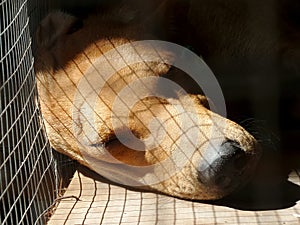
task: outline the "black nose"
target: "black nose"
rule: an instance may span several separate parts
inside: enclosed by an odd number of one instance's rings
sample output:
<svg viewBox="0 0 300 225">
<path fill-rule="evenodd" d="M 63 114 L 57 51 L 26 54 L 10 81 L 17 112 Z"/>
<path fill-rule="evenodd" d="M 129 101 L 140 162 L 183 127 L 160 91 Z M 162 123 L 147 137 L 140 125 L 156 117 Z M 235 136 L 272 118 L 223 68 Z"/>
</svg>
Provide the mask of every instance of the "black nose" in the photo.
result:
<svg viewBox="0 0 300 225">
<path fill-rule="evenodd" d="M 241 149 L 240 145 L 236 142 L 230 140 L 226 140 L 218 149 L 211 149 L 203 155 L 203 159 L 200 164 L 198 170 L 198 180 L 208 188 L 216 188 L 225 191 L 229 189 L 234 189 L 242 183 L 247 180 L 247 171 L 249 167 L 251 156 Z"/>
</svg>

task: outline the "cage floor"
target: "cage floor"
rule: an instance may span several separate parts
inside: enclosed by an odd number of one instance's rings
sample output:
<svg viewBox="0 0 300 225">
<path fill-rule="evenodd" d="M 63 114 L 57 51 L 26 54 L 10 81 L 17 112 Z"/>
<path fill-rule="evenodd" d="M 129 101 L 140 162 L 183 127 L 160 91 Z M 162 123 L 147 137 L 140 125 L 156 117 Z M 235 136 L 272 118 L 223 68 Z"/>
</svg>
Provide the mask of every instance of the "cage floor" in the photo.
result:
<svg viewBox="0 0 300 225">
<path fill-rule="evenodd" d="M 213 224 L 252 224 L 268 224 L 272 225 L 279 224 L 300 224 L 300 175 L 299 170 L 291 173 L 288 180 L 278 186 L 272 188 L 268 188 L 267 192 L 262 192 L 258 190 L 255 194 L 256 198 L 232 199 L 215 202 L 195 202 L 182 200 L 154 193 L 140 192 L 128 189 L 108 183 L 96 175 L 81 169 L 76 172 L 63 198 L 59 200 L 59 203 L 55 212 L 48 223 L 49 225 L 68 224 L 72 225 L 79 224 L 150 224 L 198 224 L 202 225 Z"/>
</svg>

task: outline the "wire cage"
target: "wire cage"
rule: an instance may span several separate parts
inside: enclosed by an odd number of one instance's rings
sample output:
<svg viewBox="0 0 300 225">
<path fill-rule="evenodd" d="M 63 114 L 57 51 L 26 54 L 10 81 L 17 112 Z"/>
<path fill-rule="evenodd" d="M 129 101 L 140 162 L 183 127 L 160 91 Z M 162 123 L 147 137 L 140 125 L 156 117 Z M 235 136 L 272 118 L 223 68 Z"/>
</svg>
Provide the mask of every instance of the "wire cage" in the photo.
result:
<svg viewBox="0 0 300 225">
<path fill-rule="evenodd" d="M 0 224 L 45 224 L 47 219 L 47 210 L 53 203 L 58 193 L 56 193 L 58 180 L 55 159 L 44 132 L 43 125 L 40 119 L 40 113 L 37 98 L 37 91 L 34 70 L 33 45 L 33 33 L 37 26 L 40 20 L 45 14 L 49 7 L 49 1 L 28 0 L 0 0 L 0 94 L 1 92 L 0 114 Z"/>
</svg>

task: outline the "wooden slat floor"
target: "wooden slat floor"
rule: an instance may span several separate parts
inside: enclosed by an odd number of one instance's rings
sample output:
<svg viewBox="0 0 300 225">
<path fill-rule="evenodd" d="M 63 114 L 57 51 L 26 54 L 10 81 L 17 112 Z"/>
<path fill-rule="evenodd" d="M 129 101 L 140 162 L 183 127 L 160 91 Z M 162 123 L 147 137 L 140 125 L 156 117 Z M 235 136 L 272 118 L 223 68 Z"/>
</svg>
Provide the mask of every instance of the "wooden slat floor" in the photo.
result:
<svg viewBox="0 0 300 225">
<path fill-rule="evenodd" d="M 232 225 L 237 224 L 243 225 L 268 224 L 273 225 L 278 224 L 293 225 L 300 224 L 300 175 L 299 170 L 291 173 L 288 180 L 278 186 L 270 187 L 264 192 L 257 190 L 257 193 L 252 193 L 252 198 L 245 198 L 241 200 L 232 199 L 215 202 L 195 202 L 183 200 L 153 193 L 135 191 L 111 184 L 102 180 L 95 175 L 90 176 L 84 169 L 76 172 L 67 190 L 64 195 L 64 198 L 60 200 L 55 212 L 48 223 L 48 225 L 55 225 L 66 224 L 70 225 L 87 224 L 91 225 L 98 224 L 142 224 L 140 225 L 165 224 L 169 225 L 176 224 L 182 224 L 186 225 L 193 224 L 205 225 L 212 224 L 228 224 Z"/>
</svg>

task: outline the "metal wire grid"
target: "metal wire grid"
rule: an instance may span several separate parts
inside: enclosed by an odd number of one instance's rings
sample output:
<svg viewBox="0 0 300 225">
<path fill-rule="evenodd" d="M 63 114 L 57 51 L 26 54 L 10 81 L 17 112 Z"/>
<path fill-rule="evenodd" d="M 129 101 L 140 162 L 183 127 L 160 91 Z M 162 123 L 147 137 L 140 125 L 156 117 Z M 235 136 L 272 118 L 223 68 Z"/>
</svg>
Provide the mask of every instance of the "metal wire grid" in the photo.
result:
<svg viewBox="0 0 300 225">
<path fill-rule="evenodd" d="M 42 224 L 46 222 L 43 213 L 53 201 L 55 197 L 55 186 L 53 160 L 52 153 L 43 131 L 43 127 L 39 118 L 40 113 L 37 103 L 37 93 L 35 85 L 35 77 L 33 67 L 34 62 L 32 53 L 29 23 L 33 29 L 35 22 L 30 22 L 28 15 L 28 5 L 37 12 L 36 8 L 31 7 L 39 2 L 30 1 L 30 3 L 25 0 L 4 0 L 0 2 L 0 70 L 1 74 L 0 79 L 1 102 L 0 121 L 0 206 L 0 224 Z M 33 14 L 32 10 L 29 14 Z"/>
<path fill-rule="evenodd" d="M 252 224 L 262 224 L 266 225 L 277 224 L 289 224 L 294 225 L 299 224 L 300 220 L 299 214 L 300 204 L 298 194 L 300 181 L 299 172 L 295 171 L 290 175 L 290 183 L 286 183 L 286 192 L 290 191 L 295 192 L 290 194 L 292 204 L 288 207 L 282 207 L 282 205 L 276 208 L 277 203 L 274 203 L 273 210 L 254 209 L 250 210 L 241 210 L 236 208 L 219 205 L 207 204 L 194 201 L 187 201 L 153 193 L 131 191 L 125 188 L 113 185 L 89 172 L 83 170 L 76 173 L 65 195 L 65 198 L 60 199 L 60 202 L 55 213 L 47 225 L 65 224 L 131 224 L 148 225 L 157 224 L 205 224 L 209 225 L 214 224 L 233 224 L 237 225 Z M 295 199 L 299 203 L 294 203 Z"/>
</svg>

